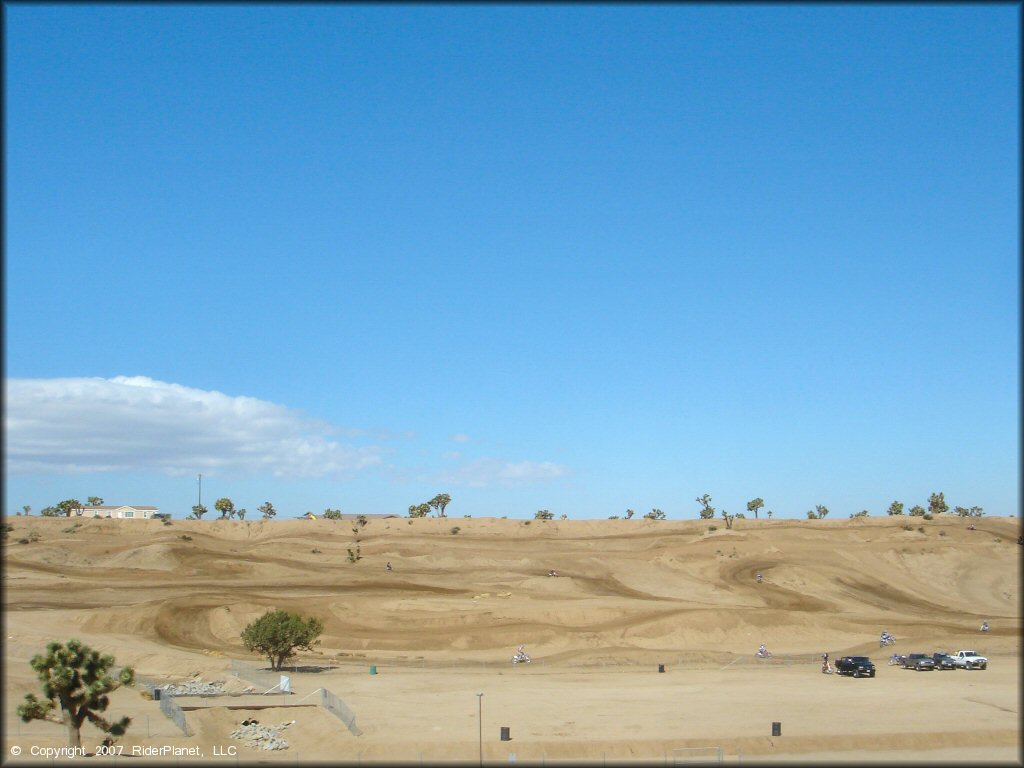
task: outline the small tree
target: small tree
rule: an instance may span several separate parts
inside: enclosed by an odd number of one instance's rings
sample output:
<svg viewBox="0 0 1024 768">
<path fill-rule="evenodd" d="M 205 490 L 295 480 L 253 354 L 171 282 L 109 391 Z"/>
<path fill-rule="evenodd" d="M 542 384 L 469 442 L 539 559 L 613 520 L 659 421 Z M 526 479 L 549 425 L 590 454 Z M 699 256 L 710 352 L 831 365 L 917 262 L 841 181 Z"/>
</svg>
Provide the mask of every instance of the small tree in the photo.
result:
<svg viewBox="0 0 1024 768">
<path fill-rule="evenodd" d="M 563 521 L 568 519 L 568 515 L 566 513 L 562 513 L 559 518 L 560 520 L 564 520 Z"/>
<path fill-rule="evenodd" d="M 734 515 L 729 515 L 726 510 L 723 509 L 721 512 L 721 515 L 725 522 L 727 530 L 731 528 Z"/>
<path fill-rule="evenodd" d="M 983 508 L 979 506 L 972 506 L 970 509 L 970 516 L 977 517 L 983 516 Z"/>
<path fill-rule="evenodd" d="M 31 512 L 32 507 L 29 505 L 24 505 L 22 508 L 25 516 L 29 516 Z"/>
<path fill-rule="evenodd" d="M 554 518 L 554 514 L 547 510 L 540 510 L 535 513 L 535 519 L 542 520 L 550 520 Z"/>
<path fill-rule="evenodd" d="M 197 504 L 192 507 L 192 513 L 190 516 L 190 518 L 198 520 L 205 514 L 209 511 L 204 505 Z"/>
<path fill-rule="evenodd" d="M 236 511 L 236 514 L 240 520 L 244 520 L 246 513 L 247 515 L 247 511 L 245 508 L 241 508 Z"/>
<path fill-rule="evenodd" d="M 914 505 L 910 510 L 909 514 L 912 516 L 924 516 L 925 512 L 924 508 L 919 505 Z"/>
<path fill-rule="evenodd" d="M 666 519 L 666 514 L 661 510 L 654 507 L 651 511 L 643 516 L 645 519 L 656 520 L 661 520 Z"/>
<path fill-rule="evenodd" d="M 747 512 L 753 512 L 755 516 L 756 520 L 758 516 L 758 510 L 764 507 L 764 502 L 762 498 L 759 497 L 747 502 Z"/>
<path fill-rule="evenodd" d="M 221 519 L 230 518 L 234 516 L 235 507 L 232 501 L 226 497 L 222 497 L 215 502 L 215 509 L 221 513 Z"/>
<path fill-rule="evenodd" d="M 341 510 L 336 509 L 326 508 L 322 514 L 323 518 L 331 520 L 338 520 L 342 518 L 342 514 Z"/>
<path fill-rule="evenodd" d="M 698 504 L 702 505 L 702 508 L 699 513 L 701 519 L 713 519 L 716 511 L 714 507 L 710 505 L 711 498 L 708 494 L 704 494 L 702 497 L 698 497 L 696 500 Z"/>
<path fill-rule="evenodd" d="M 856 518 L 865 517 L 869 516 L 869 512 L 866 509 L 859 512 L 850 514 L 850 518 Z"/>
<path fill-rule="evenodd" d="M 772 510 L 767 510 L 766 514 L 769 519 L 771 519 L 773 514 Z"/>
<path fill-rule="evenodd" d="M 956 506 L 954 509 L 954 513 L 959 516 L 965 517 L 970 515 L 970 509 L 960 506 Z"/>
<path fill-rule="evenodd" d="M 887 511 L 888 516 L 892 516 L 903 515 L 904 506 L 902 502 L 898 501 L 893 501 L 890 505 Z"/>
<path fill-rule="evenodd" d="M 87 499 L 87 504 L 92 507 L 102 506 L 104 504 L 104 500 L 100 497 L 94 496 L 89 496 Z"/>
<path fill-rule="evenodd" d="M 806 514 L 808 519 L 816 519 L 818 518 L 817 513 L 813 510 L 808 510 Z"/>
<path fill-rule="evenodd" d="M 78 510 L 84 509 L 82 503 L 76 499 L 67 499 L 58 503 L 56 506 L 60 514 L 69 517 Z"/>
<path fill-rule="evenodd" d="M 361 514 L 356 517 L 356 521 L 357 525 L 361 528 L 366 526 L 368 521 L 367 517 Z"/>
<path fill-rule="evenodd" d="M 112 737 L 123 736 L 132 719 L 126 716 L 111 724 L 98 713 L 105 712 L 109 704 L 108 693 L 124 685 L 134 685 L 134 670 L 128 666 L 122 669 L 116 682 L 108 673 L 115 661 L 113 656 L 103 655 L 73 638 L 64 645 L 53 641 L 46 646 L 46 653 L 33 656 L 30 663 L 42 684 L 44 699 L 40 700 L 32 693 L 26 694 L 24 703 L 18 706 L 17 713 L 24 723 L 35 719 L 46 720 L 60 707 L 61 721 L 67 725 L 68 746 L 81 750 L 81 726 L 87 720 Z"/>
<path fill-rule="evenodd" d="M 272 519 L 276 515 L 276 511 L 271 502 L 267 501 L 258 507 L 257 511 L 260 512 L 264 520 Z"/>
<path fill-rule="evenodd" d="M 828 508 L 823 505 L 816 505 L 815 510 L 819 519 L 825 519 L 829 513 Z"/>
<path fill-rule="evenodd" d="M 445 508 L 451 501 L 451 497 L 445 493 L 437 495 L 428 502 L 429 507 L 434 508 L 437 512 L 439 517 L 446 517 Z"/>
<path fill-rule="evenodd" d="M 938 493 L 932 493 L 929 498 L 929 503 L 928 512 L 933 515 L 941 514 L 948 512 L 949 508 L 944 498 L 944 492 L 940 492 Z"/>
<path fill-rule="evenodd" d="M 61 510 L 56 507 L 52 506 L 47 506 L 40 511 L 40 516 L 61 516 L 64 514 Z"/>
<path fill-rule="evenodd" d="M 430 508 L 430 504 L 421 504 L 417 505 L 409 505 L 408 514 L 410 518 L 420 518 L 425 517 L 429 514 Z"/>
<path fill-rule="evenodd" d="M 304 619 L 301 615 L 280 610 L 274 610 L 266 613 L 246 626 L 241 635 L 241 639 L 247 650 L 266 656 L 274 670 L 280 669 L 283 663 L 296 655 L 297 650 L 310 651 L 323 631 L 323 622 L 315 617 Z"/>
<path fill-rule="evenodd" d="M 625 515 L 625 519 L 630 519 L 634 516 L 635 512 L 631 509 L 627 509 Z"/>
</svg>

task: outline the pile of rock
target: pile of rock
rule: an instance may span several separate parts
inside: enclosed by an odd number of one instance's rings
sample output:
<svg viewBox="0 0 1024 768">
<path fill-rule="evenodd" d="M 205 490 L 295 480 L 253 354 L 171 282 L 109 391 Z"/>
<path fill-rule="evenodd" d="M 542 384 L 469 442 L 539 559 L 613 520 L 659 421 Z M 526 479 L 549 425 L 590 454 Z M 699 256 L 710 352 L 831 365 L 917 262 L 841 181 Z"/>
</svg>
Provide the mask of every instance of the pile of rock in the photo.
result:
<svg viewBox="0 0 1024 768">
<path fill-rule="evenodd" d="M 205 682 L 200 678 L 186 681 L 178 684 L 167 684 L 162 687 L 163 695 L 170 696 L 189 696 L 212 695 L 221 695 L 225 693 L 224 686 L 224 681 L 217 681 Z"/>
<path fill-rule="evenodd" d="M 230 737 L 236 739 L 243 739 L 246 746 L 264 750 L 283 750 L 289 747 L 288 742 L 282 737 L 281 732 L 297 721 L 293 720 L 274 726 L 262 726 L 258 722 L 246 720 L 241 724 L 239 728 L 231 732 Z"/>
</svg>

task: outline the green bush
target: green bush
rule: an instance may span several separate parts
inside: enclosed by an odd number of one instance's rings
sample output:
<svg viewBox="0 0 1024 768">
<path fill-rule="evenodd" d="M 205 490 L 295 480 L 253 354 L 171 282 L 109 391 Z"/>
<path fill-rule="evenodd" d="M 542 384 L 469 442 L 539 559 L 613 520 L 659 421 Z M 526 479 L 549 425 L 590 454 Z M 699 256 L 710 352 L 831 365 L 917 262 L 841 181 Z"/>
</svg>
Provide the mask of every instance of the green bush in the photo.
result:
<svg viewBox="0 0 1024 768">
<path fill-rule="evenodd" d="M 708 527 L 708 531 L 711 532 L 715 531 L 719 528 L 715 525 L 712 525 Z"/>
<path fill-rule="evenodd" d="M 461 529 L 460 528 L 459 526 L 453 526 L 450 530 L 451 535 L 457 535 Z"/>
<path fill-rule="evenodd" d="M 913 530 L 913 526 L 909 524 L 906 524 L 902 526 L 903 530 L 909 531 Z"/>
<path fill-rule="evenodd" d="M 290 613 L 283 610 L 276 610 L 268 612 L 245 627 L 241 635 L 242 642 L 247 650 L 266 656 L 270 661 L 272 669 L 280 669 L 283 663 L 296 655 L 297 650 L 311 650 L 323 630 L 323 622 L 315 617 L 307 619 L 296 613 Z"/>
<path fill-rule="evenodd" d="M 179 535 L 179 539 L 185 541 L 192 541 L 192 537 L 191 536 L 186 534 Z"/>
</svg>

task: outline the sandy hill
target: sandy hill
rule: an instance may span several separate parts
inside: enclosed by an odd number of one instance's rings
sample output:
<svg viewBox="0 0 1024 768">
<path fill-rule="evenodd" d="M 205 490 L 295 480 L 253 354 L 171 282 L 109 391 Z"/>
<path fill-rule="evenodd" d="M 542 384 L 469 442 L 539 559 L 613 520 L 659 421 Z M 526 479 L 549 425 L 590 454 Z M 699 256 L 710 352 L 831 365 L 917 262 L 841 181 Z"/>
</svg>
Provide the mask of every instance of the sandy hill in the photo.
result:
<svg viewBox="0 0 1024 768">
<path fill-rule="evenodd" d="M 1017 652 L 1020 635 L 1020 526 L 1017 518 L 979 518 L 972 532 L 964 519 L 947 516 L 929 521 L 904 516 L 833 520 L 740 520 L 728 531 L 720 521 L 623 520 L 541 521 L 447 518 L 370 520 L 358 533 L 360 561 L 347 561 L 354 541 L 352 521 L 143 521 L 13 517 L 4 547 L 4 610 L 10 626 L 25 627 L 19 617 L 41 628 L 59 615 L 61 629 L 138 659 L 161 651 L 246 656 L 238 637 L 244 625 L 271 607 L 320 616 L 326 625 L 320 649 L 326 656 L 370 651 L 380 654 L 506 660 L 511 649 L 523 642 L 535 657 L 565 660 L 595 658 L 628 660 L 666 652 L 709 658 L 751 653 L 762 641 L 777 654 L 875 651 L 883 627 L 901 638 L 949 646 L 977 642 L 980 621 L 990 621 L 987 648 Z"/>
</svg>

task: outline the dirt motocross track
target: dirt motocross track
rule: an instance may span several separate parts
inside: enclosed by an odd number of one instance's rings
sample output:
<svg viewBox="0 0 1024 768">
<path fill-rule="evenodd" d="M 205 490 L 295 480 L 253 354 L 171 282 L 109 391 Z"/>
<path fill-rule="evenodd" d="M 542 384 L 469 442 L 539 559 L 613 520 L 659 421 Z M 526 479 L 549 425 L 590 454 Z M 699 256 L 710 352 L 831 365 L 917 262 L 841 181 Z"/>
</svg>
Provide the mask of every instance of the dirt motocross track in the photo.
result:
<svg viewBox="0 0 1024 768">
<path fill-rule="evenodd" d="M 372 519 L 359 533 L 362 560 L 347 562 L 354 535 L 349 521 L 144 521 L 14 517 L 4 546 L 5 686 L 5 757 L 13 745 L 66 743 L 59 724 L 18 725 L 13 713 L 24 692 L 38 687 L 27 660 L 50 640 L 77 637 L 151 678 L 225 680 L 231 658 L 267 666 L 240 645 L 244 626 L 272 607 L 320 617 L 326 626 L 316 652 L 300 654 L 291 697 L 273 697 L 275 704 L 314 701 L 321 685 L 341 697 L 356 715 L 362 734 L 356 737 L 322 708 L 295 707 L 290 749 L 257 755 L 262 760 L 477 761 L 479 692 L 483 692 L 485 760 L 578 760 L 671 760 L 672 748 L 721 744 L 726 760 L 1016 760 L 1019 754 L 1020 526 L 1017 518 L 980 518 L 971 532 L 965 520 L 946 515 L 931 521 L 906 516 L 827 520 L 739 520 L 727 531 L 721 521 L 421 519 Z M 130 713 L 136 721 L 122 745 L 199 744 L 208 756 L 246 714 L 214 698 L 186 714 L 195 731 L 189 738 L 171 728 L 154 703 L 128 688 L 112 695 L 111 713 Z M 890 653 L 975 648 L 992 660 L 986 671 L 916 673 L 885 665 Z M 817 656 L 870 655 L 878 666 L 877 678 L 857 680 L 819 674 Z M 512 668 L 511 653 L 523 643 L 535 662 Z M 761 642 L 775 654 L 775 664 L 758 663 L 751 657 Z M 897 646 L 880 650 L 877 639 L 883 628 L 897 636 Z M 513 741 L 499 741 L 499 725 L 512 728 Z M 783 736 L 770 737 L 774 721 L 783 721 Z"/>
</svg>

